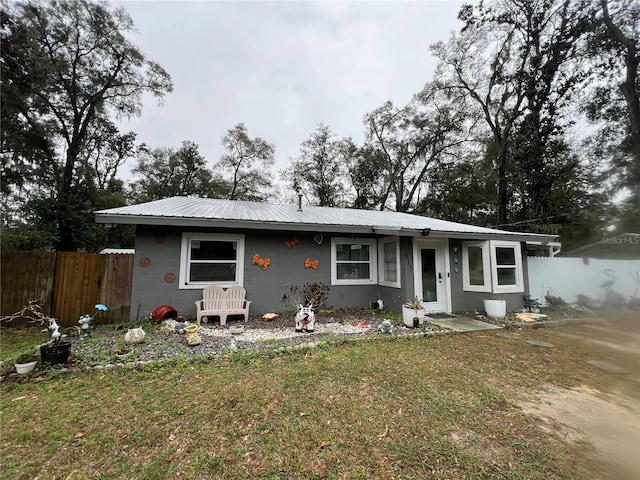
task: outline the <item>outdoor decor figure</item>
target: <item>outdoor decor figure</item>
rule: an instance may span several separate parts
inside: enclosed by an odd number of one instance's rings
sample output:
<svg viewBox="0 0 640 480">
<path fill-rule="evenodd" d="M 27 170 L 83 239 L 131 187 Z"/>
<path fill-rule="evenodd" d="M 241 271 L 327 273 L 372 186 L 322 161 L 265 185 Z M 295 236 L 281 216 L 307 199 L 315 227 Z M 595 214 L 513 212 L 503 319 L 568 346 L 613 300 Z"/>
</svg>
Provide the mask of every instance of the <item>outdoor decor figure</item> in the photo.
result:
<svg viewBox="0 0 640 480">
<path fill-rule="evenodd" d="M 296 324 L 295 331 L 300 332 L 304 331 L 310 333 L 314 331 L 315 317 L 313 310 L 313 305 L 306 306 L 306 307 L 300 304 L 295 319 Z"/>
<path fill-rule="evenodd" d="M 393 325 L 391 321 L 388 319 L 384 319 L 381 323 L 379 327 L 382 333 L 392 333 L 393 329 Z"/>
<path fill-rule="evenodd" d="M 192 346 L 198 345 L 202 343 L 202 339 L 198 332 L 198 324 L 188 324 L 184 329 L 186 336 L 187 345 Z"/>
<path fill-rule="evenodd" d="M 146 335 L 146 333 L 141 326 L 136 328 L 129 329 L 124 337 L 126 345 L 133 345 L 138 344 L 143 342 Z"/>
<path fill-rule="evenodd" d="M 78 322 L 81 326 L 81 333 L 79 339 L 82 340 L 87 339 L 90 335 L 90 323 L 94 318 L 98 311 L 107 311 L 108 307 L 102 304 L 96 304 L 95 306 L 96 310 L 93 315 L 85 315 L 81 316 Z"/>
</svg>

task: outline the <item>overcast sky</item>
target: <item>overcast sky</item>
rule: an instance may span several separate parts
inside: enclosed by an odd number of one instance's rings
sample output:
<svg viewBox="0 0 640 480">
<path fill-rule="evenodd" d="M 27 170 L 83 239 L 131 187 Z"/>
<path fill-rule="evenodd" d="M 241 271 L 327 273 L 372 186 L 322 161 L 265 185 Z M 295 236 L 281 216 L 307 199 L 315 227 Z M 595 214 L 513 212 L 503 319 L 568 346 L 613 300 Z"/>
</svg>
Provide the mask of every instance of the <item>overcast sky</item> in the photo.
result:
<svg viewBox="0 0 640 480">
<path fill-rule="evenodd" d="M 132 130 L 138 133 L 138 139 L 152 148 L 177 147 L 185 140 L 196 142 L 211 168 L 222 156 L 221 137 L 240 122 L 245 124 L 251 137 L 260 137 L 276 146 L 277 170 L 288 166 L 290 158 L 297 156 L 300 144 L 323 122 L 340 137 L 352 136 L 357 142 L 363 139 L 363 116 L 388 100 L 402 106 L 432 77 L 436 65 L 427 48 L 434 42 L 447 39 L 452 31 L 462 26 L 456 19 L 462 0 L 305 2 L 299 1 L 252 2 L 246 1 L 112 1 L 125 8 L 134 20 L 137 31 L 131 38 L 147 56 L 164 67 L 173 79 L 174 91 L 166 96 L 160 107 L 152 96 L 145 99 L 142 115 L 120 124 L 124 131 Z"/>
</svg>

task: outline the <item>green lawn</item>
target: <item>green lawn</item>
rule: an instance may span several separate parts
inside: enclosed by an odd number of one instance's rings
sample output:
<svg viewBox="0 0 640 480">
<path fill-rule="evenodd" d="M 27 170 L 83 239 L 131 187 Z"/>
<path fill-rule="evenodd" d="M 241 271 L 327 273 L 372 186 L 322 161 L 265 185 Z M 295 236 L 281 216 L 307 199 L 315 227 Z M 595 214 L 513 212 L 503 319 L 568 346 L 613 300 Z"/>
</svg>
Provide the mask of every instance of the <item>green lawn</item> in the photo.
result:
<svg viewBox="0 0 640 480">
<path fill-rule="evenodd" d="M 179 361 L 128 369 L 36 373 L 28 378 L 5 382 L 0 393 L 1 436 L 0 440 L 1 478 L 22 479 L 46 478 L 77 479 L 251 478 L 270 479 L 409 479 L 413 478 L 480 479 L 588 479 L 604 467 L 588 446 L 569 444 L 553 432 L 541 430 L 534 418 L 522 414 L 515 403 L 545 385 L 590 385 L 597 389 L 618 388 L 606 375 L 594 375 L 585 363 L 590 352 L 554 336 L 555 349 L 533 348 L 524 339 L 548 340 L 546 330 L 525 330 L 521 340 L 496 338 L 495 332 L 411 338 L 380 337 L 369 340 L 331 345 L 287 354 L 236 354 L 211 360 Z M 23 335 L 3 328 L 1 357 L 8 360 L 22 351 L 24 345 L 14 349 L 12 340 Z"/>
</svg>

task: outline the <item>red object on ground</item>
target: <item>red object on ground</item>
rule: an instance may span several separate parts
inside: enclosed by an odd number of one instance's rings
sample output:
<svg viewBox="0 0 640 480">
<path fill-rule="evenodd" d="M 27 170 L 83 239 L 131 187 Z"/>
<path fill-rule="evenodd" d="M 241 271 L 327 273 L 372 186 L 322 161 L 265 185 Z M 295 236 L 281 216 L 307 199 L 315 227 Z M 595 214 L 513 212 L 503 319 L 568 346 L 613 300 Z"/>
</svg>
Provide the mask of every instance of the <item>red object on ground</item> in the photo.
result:
<svg viewBox="0 0 640 480">
<path fill-rule="evenodd" d="M 152 322 L 159 323 L 166 319 L 171 319 L 178 320 L 178 313 L 172 306 L 168 305 L 158 306 L 153 312 L 152 315 Z"/>
</svg>

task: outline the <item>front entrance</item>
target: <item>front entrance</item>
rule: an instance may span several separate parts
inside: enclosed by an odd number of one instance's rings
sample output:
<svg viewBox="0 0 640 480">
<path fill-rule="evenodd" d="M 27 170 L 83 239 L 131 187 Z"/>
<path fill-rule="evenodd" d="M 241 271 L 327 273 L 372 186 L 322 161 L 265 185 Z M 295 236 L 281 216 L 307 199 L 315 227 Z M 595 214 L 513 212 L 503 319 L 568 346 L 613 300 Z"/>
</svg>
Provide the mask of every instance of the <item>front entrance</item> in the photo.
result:
<svg viewBox="0 0 640 480">
<path fill-rule="evenodd" d="M 449 282 L 449 273 L 446 267 L 447 263 L 447 257 L 446 240 L 430 240 L 416 239 L 414 249 L 414 277 L 415 295 L 422 299 L 426 312 L 445 312 L 450 309 L 448 300 Z"/>
</svg>

